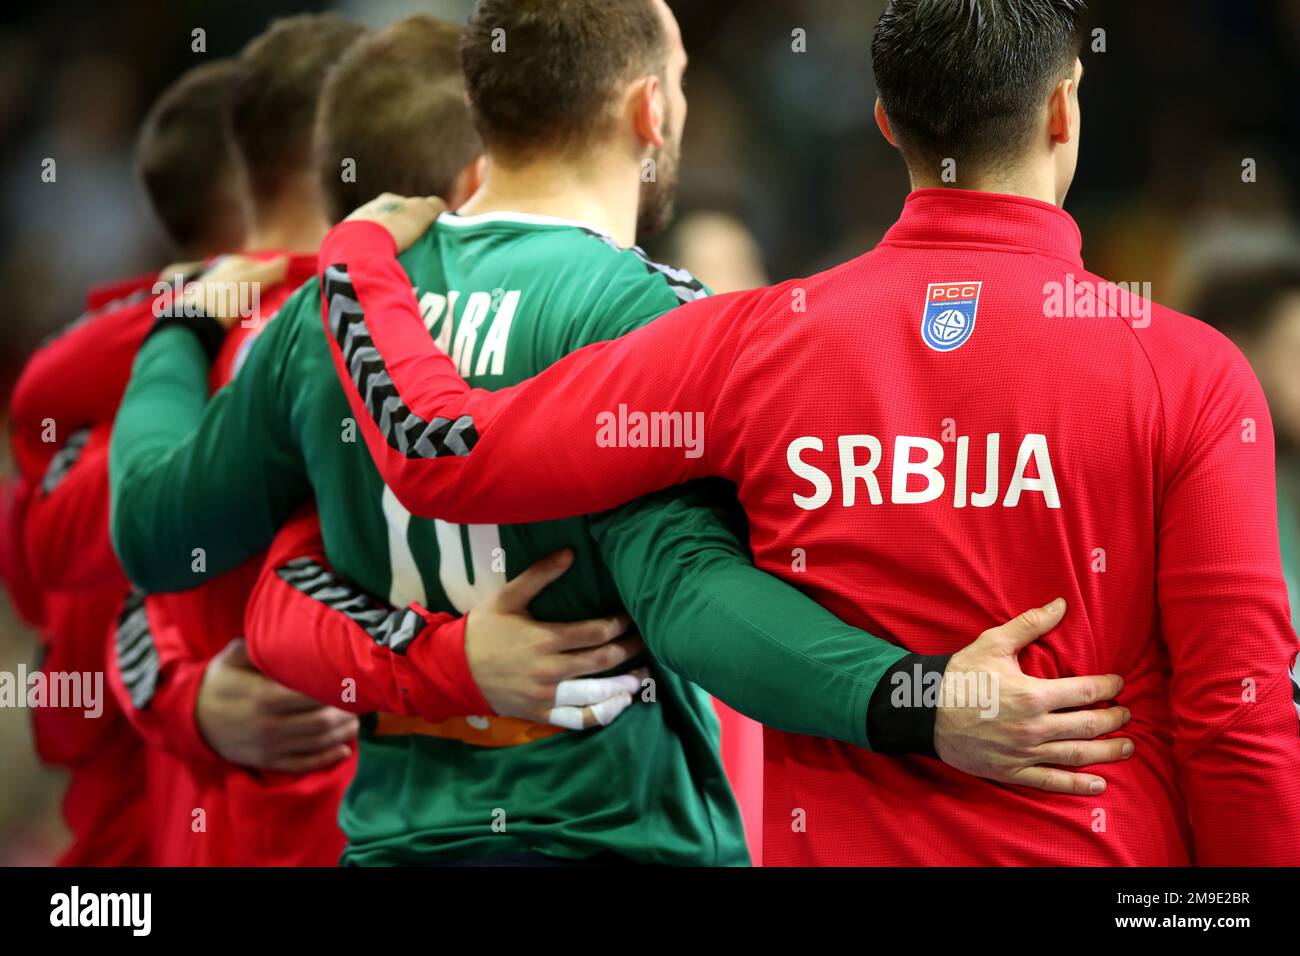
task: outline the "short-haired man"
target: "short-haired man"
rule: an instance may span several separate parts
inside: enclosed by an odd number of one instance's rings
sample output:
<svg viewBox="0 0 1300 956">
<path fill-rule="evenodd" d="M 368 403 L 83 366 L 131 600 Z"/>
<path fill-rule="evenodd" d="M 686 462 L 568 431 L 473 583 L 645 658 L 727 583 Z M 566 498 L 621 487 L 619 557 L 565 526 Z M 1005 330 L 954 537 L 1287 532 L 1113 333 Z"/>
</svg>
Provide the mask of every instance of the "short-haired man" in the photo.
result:
<svg viewBox="0 0 1300 956">
<path fill-rule="evenodd" d="M 364 203 L 385 192 L 445 196 L 453 208 L 470 197 L 481 183 L 483 145 L 467 110 L 458 54 L 462 30 L 455 24 L 425 16 L 413 16 L 367 36 L 348 50 L 331 72 L 321 96 L 315 124 L 314 166 L 329 221 L 337 222 Z"/>
</svg>

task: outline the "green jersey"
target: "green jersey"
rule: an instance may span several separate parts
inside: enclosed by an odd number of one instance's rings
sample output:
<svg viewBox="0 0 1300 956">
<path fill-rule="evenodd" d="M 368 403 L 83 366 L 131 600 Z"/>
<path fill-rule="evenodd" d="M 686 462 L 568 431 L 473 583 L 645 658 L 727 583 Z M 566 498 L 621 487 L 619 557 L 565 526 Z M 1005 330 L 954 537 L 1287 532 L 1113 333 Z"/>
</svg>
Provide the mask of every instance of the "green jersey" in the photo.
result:
<svg viewBox="0 0 1300 956">
<path fill-rule="evenodd" d="M 732 490 L 705 485 L 668 491 L 605 515 L 528 525 L 460 526 L 412 517 L 385 486 L 366 452 L 332 367 L 316 281 L 295 292 L 254 344 L 236 378 L 197 416 L 194 410 L 207 363 L 195 339 L 182 329 L 163 330 L 143 346 L 116 426 L 112 451 L 113 533 L 127 575 L 149 591 L 185 590 L 261 551 L 293 510 L 315 496 L 327 555 L 339 575 L 399 607 L 415 601 L 435 611 L 465 612 L 537 559 L 566 546 L 575 552 L 574 564 L 529 609 L 540 620 L 578 620 L 628 608 L 656 659 L 647 693 L 607 728 L 573 733 L 492 716 L 433 725 L 372 715 L 363 720 L 357 775 L 339 816 L 350 845 L 344 860 L 364 864 L 407 863 L 530 851 L 574 859 L 610 851 L 644 863 L 743 864 L 747 857 L 739 816 L 719 759 L 717 721 L 697 680 L 735 707 L 776 727 L 866 744 L 868 702 L 882 674 L 904 656 L 903 650 L 841 623 L 796 590 L 752 568 Z M 523 215 L 447 216 L 402 256 L 430 333 L 474 385 L 495 389 L 523 380 L 586 344 L 619 336 L 706 292 L 697 281 L 579 224 Z"/>
</svg>

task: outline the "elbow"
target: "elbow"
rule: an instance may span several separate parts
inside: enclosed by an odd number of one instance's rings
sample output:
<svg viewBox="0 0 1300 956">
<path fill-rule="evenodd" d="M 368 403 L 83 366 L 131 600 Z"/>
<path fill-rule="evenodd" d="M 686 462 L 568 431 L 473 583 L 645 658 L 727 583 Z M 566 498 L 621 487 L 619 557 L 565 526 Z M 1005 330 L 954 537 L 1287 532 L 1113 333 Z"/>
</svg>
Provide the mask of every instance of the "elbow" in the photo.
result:
<svg viewBox="0 0 1300 956">
<path fill-rule="evenodd" d="M 131 529 L 115 519 L 109 527 L 114 552 L 124 574 L 131 584 L 147 593 L 163 593 L 185 589 L 185 585 L 178 582 L 176 575 L 169 574 L 161 562 L 151 560 L 141 545 L 140 536 L 133 533 Z"/>
<path fill-rule="evenodd" d="M 117 547 L 117 553 L 122 569 L 130 584 L 147 593 L 162 593 L 179 590 L 166 576 L 157 574 L 156 569 L 138 555 Z"/>
<path fill-rule="evenodd" d="M 388 486 L 401 505 L 415 517 L 430 519 L 435 518 L 442 518 L 446 520 L 456 520 L 455 517 L 444 513 L 446 509 L 439 509 L 437 495 L 432 494 L 432 482 L 418 478 L 409 467 L 405 470 L 400 472 L 388 480 Z"/>
</svg>

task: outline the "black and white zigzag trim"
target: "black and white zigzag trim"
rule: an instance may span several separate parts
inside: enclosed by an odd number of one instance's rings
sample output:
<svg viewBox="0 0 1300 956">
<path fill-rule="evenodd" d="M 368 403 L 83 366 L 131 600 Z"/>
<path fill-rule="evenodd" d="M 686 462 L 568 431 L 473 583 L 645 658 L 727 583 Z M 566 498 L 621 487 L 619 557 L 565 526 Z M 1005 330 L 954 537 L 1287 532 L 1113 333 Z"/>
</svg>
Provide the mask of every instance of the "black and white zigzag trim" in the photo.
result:
<svg viewBox="0 0 1300 956">
<path fill-rule="evenodd" d="M 1300 661 L 1297 660 L 1296 669 L 1291 672 L 1291 686 L 1293 702 L 1297 711 L 1297 716 L 1300 720 Z"/>
<path fill-rule="evenodd" d="M 118 667 L 132 703 L 137 709 L 146 709 L 155 695 L 158 681 L 160 660 L 149 626 L 143 591 L 135 588 L 127 598 L 118 619 L 115 637 L 115 645 Z"/>
<path fill-rule="evenodd" d="M 41 485 L 42 493 L 48 497 L 67 477 L 85 450 L 91 434 L 90 430 L 81 430 L 71 434 L 65 444 L 52 457 Z"/>
<path fill-rule="evenodd" d="M 363 400 L 367 410 L 382 432 L 388 445 L 408 458 L 425 459 L 467 455 L 479 439 L 471 416 L 462 416 L 454 420 L 438 417 L 429 423 L 409 409 L 400 395 L 370 334 L 364 314 L 344 265 L 332 265 L 326 269 L 322 284 L 322 293 L 329 309 L 328 316 L 329 330 L 341 348 L 348 371 Z"/>
<path fill-rule="evenodd" d="M 640 246 L 626 248 L 619 246 L 613 238 L 596 230 L 583 228 L 582 231 L 598 239 L 605 244 L 618 251 L 627 251 L 637 256 L 649 273 L 662 276 L 681 303 L 686 304 L 709 296 L 708 289 L 688 271 L 651 260 Z"/>
<path fill-rule="evenodd" d="M 410 644 L 427 625 L 427 620 L 410 608 L 398 610 L 379 604 L 367 593 L 347 583 L 331 571 L 309 558 L 293 559 L 275 570 L 277 575 L 292 587 L 334 611 L 344 614 L 357 624 L 379 644 L 399 654 L 404 654 Z"/>
</svg>

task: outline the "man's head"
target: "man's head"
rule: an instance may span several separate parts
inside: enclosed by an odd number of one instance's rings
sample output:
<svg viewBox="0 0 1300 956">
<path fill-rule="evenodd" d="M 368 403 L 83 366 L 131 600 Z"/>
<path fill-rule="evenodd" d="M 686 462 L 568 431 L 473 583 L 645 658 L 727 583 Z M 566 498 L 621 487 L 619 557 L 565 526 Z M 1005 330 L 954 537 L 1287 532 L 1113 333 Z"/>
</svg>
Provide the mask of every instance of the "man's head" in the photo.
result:
<svg viewBox="0 0 1300 956">
<path fill-rule="evenodd" d="M 312 134 L 318 101 L 327 72 L 366 28 L 334 14 L 311 14 L 279 19 L 244 48 L 237 60 L 239 71 L 230 112 L 232 136 L 254 209 L 271 206 L 285 194 L 286 189 L 306 181 L 315 182 L 311 174 Z"/>
<path fill-rule="evenodd" d="M 878 94 L 877 119 L 883 132 L 902 152 L 915 181 L 930 184 L 953 182 L 942 175 L 955 162 L 956 185 L 1015 183 L 1030 180 L 1053 192 L 1058 203 L 1063 201 L 1076 167 L 1080 124 L 1078 97 L 1084 0 L 891 0 L 878 22 L 871 50 Z"/>
<path fill-rule="evenodd" d="M 470 18 L 462 44 L 462 63 L 474 121 L 493 162 L 509 167 L 556 159 L 579 163 L 607 161 L 611 156 L 636 163 L 641 175 L 639 232 L 652 235 L 670 221 L 677 183 L 680 142 L 686 116 L 686 100 L 681 84 L 687 60 L 677 23 L 664 0 L 479 0 Z"/>
<path fill-rule="evenodd" d="M 198 258 L 239 248 L 244 239 L 245 225 L 233 155 L 227 138 L 226 117 L 237 73 L 234 61 L 221 60 L 192 68 L 166 89 L 147 114 L 135 148 L 135 167 L 153 213 L 177 253 L 183 258 Z"/>
<path fill-rule="evenodd" d="M 1244 261 L 1226 261 L 1210 265 L 1200 279 L 1188 312 L 1221 331 L 1235 342 L 1251 363 L 1268 398 L 1280 446 L 1300 452 L 1300 250 L 1288 249 L 1275 254 L 1263 255 Z"/>
<path fill-rule="evenodd" d="M 460 26 L 430 17 L 416 16 L 398 22 L 353 44 L 330 72 L 322 94 L 316 122 L 315 163 L 328 217 L 335 222 L 381 193 L 390 192 L 405 196 L 440 196 L 454 209 L 476 191 L 481 175 L 482 143 L 470 118 L 459 61 Z"/>
</svg>

